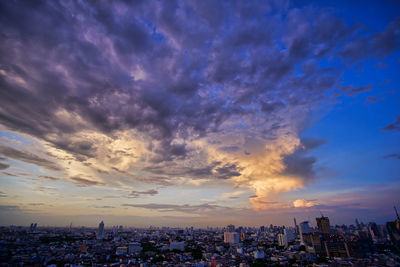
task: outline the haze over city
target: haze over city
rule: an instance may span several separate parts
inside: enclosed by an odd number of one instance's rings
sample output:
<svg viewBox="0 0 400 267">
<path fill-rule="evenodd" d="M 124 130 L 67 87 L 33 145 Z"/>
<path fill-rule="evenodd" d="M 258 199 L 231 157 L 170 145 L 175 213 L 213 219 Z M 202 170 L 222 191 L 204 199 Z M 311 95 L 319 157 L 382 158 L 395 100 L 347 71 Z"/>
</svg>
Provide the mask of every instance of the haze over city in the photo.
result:
<svg viewBox="0 0 400 267">
<path fill-rule="evenodd" d="M 33 222 L 50 226 L 97 226 L 103 220 L 107 226 L 118 225 L 141 227 L 160 226 L 198 227 L 235 225 L 256 226 L 273 224 L 292 225 L 294 216 L 300 221 L 313 221 L 322 214 L 329 217 L 331 225 L 361 221 L 383 223 L 396 219 L 392 206 L 400 206 L 400 45 L 400 5 L 397 1 L 73 1 L 0 1 L 0 225 L 29 225 Z"/>
</svg>

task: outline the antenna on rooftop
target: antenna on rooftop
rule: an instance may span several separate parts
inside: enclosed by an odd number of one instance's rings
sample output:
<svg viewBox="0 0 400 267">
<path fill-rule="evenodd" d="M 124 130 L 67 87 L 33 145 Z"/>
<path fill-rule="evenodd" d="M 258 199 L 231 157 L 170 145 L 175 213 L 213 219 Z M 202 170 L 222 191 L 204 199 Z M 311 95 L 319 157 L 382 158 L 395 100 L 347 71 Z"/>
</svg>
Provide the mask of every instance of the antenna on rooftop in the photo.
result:
<svg viewBox="0 0 400 267">
<path fill-rule="evenodd" d="M 318 207 L 318 211 L 321 215 L 321 217 L 324 217 L 323 214 L 319 208 Z"/>
</svg>

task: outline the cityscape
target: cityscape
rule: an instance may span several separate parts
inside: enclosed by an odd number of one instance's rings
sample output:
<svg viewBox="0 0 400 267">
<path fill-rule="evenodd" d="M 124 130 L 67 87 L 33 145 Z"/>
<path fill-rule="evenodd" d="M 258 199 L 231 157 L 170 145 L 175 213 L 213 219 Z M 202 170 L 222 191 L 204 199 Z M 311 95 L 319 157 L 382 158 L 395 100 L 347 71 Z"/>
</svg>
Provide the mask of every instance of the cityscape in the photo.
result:
<svg viewBox="0 0 400 267">
<path fill-rule="evenodd" d="M 97 228 L 80 227 L 41 227 L 34 223 L 27 227 L 0 227 L 0 253 L 1 266 L 137 266 L 194 266 L 198 267 L 211 266 L 373 266 L 400 266 L 400 219 L 395 207 L 396 219 L 383 225 L 378 225 L 374 222 L 364 223 L 355 218 L 355 224 L 331 226 L 329 218 L 322 215 L 316 218 L 316 227 L 311 227 L 309 221 L 304 221 L 298 224 L 295 217 L 293 226 L 273 226 L 248 227 L 229 225 L 225 227 L 198 229 L 193 227 L 179 228 L 161 227 L 137 228 L 118 226 L 107 227 L 102 220 Z"/>
<path fill-rule="evenodd" d="M 25 0 L 0 0 L 0 267 L 49 266 L 53 267 L 110 266 L 156 267 L 161 266 L 213 267 L 302 266 L 400 266 L 400 48 L 400 0 Z"/>
</svg>

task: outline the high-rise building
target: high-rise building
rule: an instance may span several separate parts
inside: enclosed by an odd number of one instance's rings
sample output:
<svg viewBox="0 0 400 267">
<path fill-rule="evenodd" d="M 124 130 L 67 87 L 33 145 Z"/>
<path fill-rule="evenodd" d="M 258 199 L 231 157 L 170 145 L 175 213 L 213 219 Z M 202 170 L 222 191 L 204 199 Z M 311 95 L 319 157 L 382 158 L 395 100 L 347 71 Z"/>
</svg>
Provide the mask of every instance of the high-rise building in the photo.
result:
<svg viewBox="0 0 400 267">
<path fill-rule="evenodd" d="M 311 227 L 310 229 L 309 222 L 307 221 L 303 221 L 305 222 L 300 223 L 299 231 L 300 239 L 301 244 L 304 244 L 303 234 L 307 234 L 311 232 Z"/>
<path fill-rule="evenodd" d="M 397 209 L 394 207 L 396 214 L 396 220 L 392 222 L 387 222 L 386 225 L 388 234 L 393 245 L 397 252 L 400 252 L 400 218 L 398 214 Z"/>
<path fill-rule="evenodd" d="M 319 219 L 317 216 L 316 220 L 318 228 L 318 230 L 320 233 L 324 233 L 329 234 L 330 232 L 330 225 L 329 218 L 322 215 Z"/>
<path fill-rule="evenodd" d="M 224 232 L 224 243 L 229 243 L 233 244 L 235 243 L 239 243 L 239 233 L 235 232 Z"/>
<path fill-rule="evenodd" d="M 295 233 L 296 234 L 298 234 L 299 231 L 297 223 L 296 218 L 294 218 Z"/>
<path fill-rule="evenodd" d="M 305 222 L 300 223 L 300 229 L 302 234 L 310 233 L 311 231 L 311 227 L 309 226 L 309 222 L 307 221 L 303 221 Z"/>
<path fill-rule="evenodd" d="M 36 232 L 37 227 L 37 223 L 31 223 L 30 228 L 30 232 Z"/>
<path fill-rule="evenodd" d="M 281 233 L 277 235 L 278 243 L 279 246 L 283 247 L 287 247 L 288 245 L 288 244 L 285 234 L 281 234 Z"/>
<path fill-rule="evenodd" d="M 283 231 L 283 233 L 280 233 L 277 235 L 278 243 L 279 246 L 288 247 L 288 242 L 294 241 L 294 234 L 292 230 L 288 228 L 284 228 Z"/>
<path fill-rule="evenodd" d="M 98 228 L 97 239 L 103 239 L 104 237 L 104 223 L 105 222 L 101 221 Z"/>
<path fill-rule="evenodd" d="M 376 223 L 374 222 L 370 222 L 368 225 L 368 230 L 370 235 L 372 239 L 376 239 L 380 237 L 380 235 L 378 227 Z"/>
<path fill-rule="evenodd" d="M 360 224 L 357 218 L 356 217 L 355 221 L 357 229 L 360 229 Z"/>
<path fill-rule="evenodd" d="M 234 232 L 235 228 L 235 226 L 231 224 L 226 227 L 226 232 Z"/>
<path fill-rule="evenodd" d="M 293 230 L 289 229 L 290 228 L 285 228 L 284 230 L 284 234 L 287 241 L 288 242 L 294 241 L 295 237 Z"/>
<path fill-rule="evenodd" d="M 235 243 L 239 243 L 239 233 L 235 232 L 235 228 L 234 225 L 228 225 L 225 230 L 224 235 L 224 243 L 231 243 L 231 244 Z"/>
</svg>

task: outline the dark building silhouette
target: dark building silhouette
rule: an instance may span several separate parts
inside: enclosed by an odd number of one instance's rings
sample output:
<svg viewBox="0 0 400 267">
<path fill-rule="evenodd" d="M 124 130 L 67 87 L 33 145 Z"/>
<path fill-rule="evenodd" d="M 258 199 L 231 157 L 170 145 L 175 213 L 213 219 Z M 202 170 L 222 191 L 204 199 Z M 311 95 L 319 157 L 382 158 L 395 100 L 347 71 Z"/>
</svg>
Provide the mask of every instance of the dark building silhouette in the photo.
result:
<svg viewBox="0 0 400 267">
<path fill-rule="evenodd" d="M 320 233 L 324 233 L 329 234 L 330 232 L 330 222 L 328 217 L 321 216 L 319 219 L 318 217 L 316 218 L 318 229 L 318 230 Z"/>
<path fill-rule="evenodd" d="M 296 218 L 294 218 L 295 233 L 297 235 L 299 232 L 299 228 L 297 224 Z"/>
<path fill-rule="evenodd" d="M 400 252 L 400 220 L 396 207 L 394 207 L 396 215 L 396 220 L 392 222 L 387 222 L 386 227 L 391 241 L 394 247 L 397 252 Z"/>
<path fill-rule="evenodd" d="M 374 222 L 370 222 L 368 226 L 368 230 L 370 235 L 372 239 L 376 239 L 380 237 L 380 235 L 378 227 L 376 223 Z"/>
</svg>

